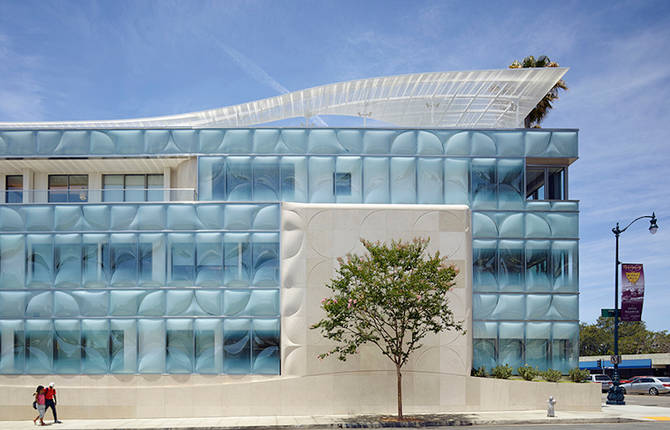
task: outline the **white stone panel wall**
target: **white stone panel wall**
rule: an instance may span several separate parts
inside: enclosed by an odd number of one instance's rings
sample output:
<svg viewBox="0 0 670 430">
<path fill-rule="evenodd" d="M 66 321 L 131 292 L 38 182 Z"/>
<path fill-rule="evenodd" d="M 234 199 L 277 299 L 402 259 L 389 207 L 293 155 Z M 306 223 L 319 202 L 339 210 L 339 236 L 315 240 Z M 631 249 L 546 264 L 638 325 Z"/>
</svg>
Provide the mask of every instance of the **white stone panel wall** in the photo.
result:
<svg viewBox="0 0 670 430">
<path fill-rule="evenodd" d="M 452 332 L 426 338 L 423 348 L 415 353 L 405 369 L 409 372 L 425 372 L 463 376 L 469 374 L 472 360 L 471 323 L 471 272 L 472 260 L 470 222 L 470 212 L 466 206 L 420 205 L 303 204 L 286 202 L 282 206 L 281 260 L 282 376 L 335 375 L 344 372 L 380 372 L 391 375 L 391 384 L 395 379 L 394 368 L 391 362 L 374 347 L 366 347 L 344 363 L 334 358 L 320 360 L 316 357 L 331 346 L 318 331 L 308 328 L 324 316 L 319 302 L 331 292 L 325 285 L 336 274 L 337 258 L 350 253 L 365 253 L 361 239 L 389 242 L 394 239 L 411 240 L 416 237 L 430 238 L 429 250 L 431 254 L 438 251 L 459 269 L 455 287 L 449 293 L 450 306 L 458 321 L 462 321 L 466 331 L 465 335 Z"/>
</svg>

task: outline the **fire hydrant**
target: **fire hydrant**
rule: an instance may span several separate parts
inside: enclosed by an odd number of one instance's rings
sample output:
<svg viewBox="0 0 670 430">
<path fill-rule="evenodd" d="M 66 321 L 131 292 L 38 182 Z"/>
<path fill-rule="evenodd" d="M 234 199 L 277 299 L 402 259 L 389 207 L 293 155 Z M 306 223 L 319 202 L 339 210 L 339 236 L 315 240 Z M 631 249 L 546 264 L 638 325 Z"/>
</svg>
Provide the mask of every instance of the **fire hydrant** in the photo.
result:
<svg viewBox="0 0 670 430">
<path fill-rule="evenodd" d="M 550 396 L 548 400 L 547 415 L 547 417 L 555 417 L 555 406 L 556 400 L 552 397 L 554 396 Z"/>
</svg>

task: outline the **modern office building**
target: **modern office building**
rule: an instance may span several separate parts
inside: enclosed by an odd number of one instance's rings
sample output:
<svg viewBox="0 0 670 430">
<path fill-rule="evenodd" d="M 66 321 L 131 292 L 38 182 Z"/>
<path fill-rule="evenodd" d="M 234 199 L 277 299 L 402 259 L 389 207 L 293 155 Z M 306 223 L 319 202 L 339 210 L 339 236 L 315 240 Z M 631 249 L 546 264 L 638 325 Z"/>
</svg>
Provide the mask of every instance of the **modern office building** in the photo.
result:
<svg viewBox="0 0 670 430">
<path fill-rule="evenodd" d="M 318 319 L 325 282 L 334 275 L 335 258 L 360 249 L 359 237 L 376 240 L 430 236 L 432 250 L 440 250 L 461 269 L 452 300 L 456 315 L 466 323 L 467 335 L 438 335 L 410 367 L 419 385 L 421 373 L 440 372 L 437 401 L 422 399 L 433 391 L 408 389 L 406 400 L 417 411 L 427 400 L 431 411 L 468 404 L 468 398 L 442 393 L 450 378 L 458 376 L 466 388 L 471 367 L 523 364 L 566 371 L 578 365 L 578 202 L 569 200 L 568 166 L 577 159 L 577 130 L 520 129 L 527 114 L 567 70 L 563 68 L 549 68 L 415 74 L 368 79 L 322 86 L 250 103 L 189 114 L 132 120 L 43 123 L 0 123 L 0 382 L 4 392 L 26 388 L 43 375 L 61 375 L 59 385 L 90 388 L 94 406 L 107 400 L 108 392 L 128 392 L 137 403 L 154 388 L 169 386 L 195 387 L 210 383 L 255 399 L 262 393 L 310 392 L 305 386 L 327 387 L 336 398 L 344 373 L 361 383 L 388 385 L 379 373 L 389 369 L 382 357 L 345 364 L 318 362 L 316 354 L 327 346 L 308 326 Z M 118 416 L 204 415 L 222 411 L 206 401 L 185 412 L 165 399 L 161 405 L 114 403 L 104 412 Z M 346 411 L 373 404 L 354 396 L 339 409 L 326 399 L 302 409 L 266 400 L 255 408 L 219 392 L 228 411 Z M 305 124 L 318 115 L 346 115 L 385 122 L 389 127 L 287 128 L 266 125 L 289 118 L 305 117 Z"/>
</svg>

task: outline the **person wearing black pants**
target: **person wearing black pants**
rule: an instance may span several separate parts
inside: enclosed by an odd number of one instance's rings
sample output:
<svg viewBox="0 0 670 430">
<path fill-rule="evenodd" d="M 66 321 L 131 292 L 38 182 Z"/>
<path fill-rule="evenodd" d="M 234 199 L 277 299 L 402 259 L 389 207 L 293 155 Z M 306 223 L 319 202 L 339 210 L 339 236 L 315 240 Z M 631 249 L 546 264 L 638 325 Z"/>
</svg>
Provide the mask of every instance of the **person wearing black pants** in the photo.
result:
<svg viewBox="0 0 670 430">
<path fill-rule="evenodd" d="M 55 383 L 51 382 L 46 390 L 46 398 L 45 402 L 46 410 L 51 408 L 54 419 L 54 424 L 59 423 L 63 423 L 57 419 L 57 415 L 56 408 L 57 400 L 56 395 L 56 391 L 54 387 Z"/>
</svg>

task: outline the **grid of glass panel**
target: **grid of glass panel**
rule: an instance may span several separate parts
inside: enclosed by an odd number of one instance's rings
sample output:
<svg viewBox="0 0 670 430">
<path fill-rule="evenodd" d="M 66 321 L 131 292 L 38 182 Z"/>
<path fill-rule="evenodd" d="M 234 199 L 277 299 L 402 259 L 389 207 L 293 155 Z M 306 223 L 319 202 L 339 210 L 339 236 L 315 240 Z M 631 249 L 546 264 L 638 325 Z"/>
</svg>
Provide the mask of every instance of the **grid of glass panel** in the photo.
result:
<svg viewBox="0 0 670 430">
<path fill-rule="evenodd" d="M 411 130 L 403 129 L 317 128 L 301 129 L 281 128 L 244 129 L 104 130 L 0 130 L 0 156 L 8 157 L 119 156 L 200 154 L 263 155 L 293 154 L 298 155 L 350 154 L 371 155 L 433 155 L 499 157 L 558 157 L 577 158 L 577 130 L 521 129 L 485 130 L 456 130 L 432 129 Z"/>
<path fill-rule="evenodd" d="M 198 160 L 198 204 L 148 204 L 16 205 L 0 206 L 0 373 L 279 373 L 278 202 L 396 203 L 467 204 L 472 208 L 473 248 L 473 321 L 474 365 L 525 364 L 565 371 L 577 364 L 578 320 L 578 203 L 567 200 L 567 173 L 541 166 L 536 173 L 526 163 L 526 157 L 571 159 L 577 156 L 577 132 L 569 130 L 236 129 L 196 130 L 80 130 L 0 131 L 0 155 L 25 157 L 50 155 L 137 156 L 153 154 L 197 154 Z M 82 197 L 68 180 L 67 185 L 55 184 L 70 203 Z M 118 177 L 109 179 L 109 193 L 120 185 Z M 276 202 L 270 205 L 239 202 Z"/>
<path fill-rule="evenodd" d="M 0 210 L 0 373 L 279 373 L 279 211 L 277 205 L 193 204 L 142 204 L 138 205 L 38 205 L 4 206 Z"/>
</svg>

